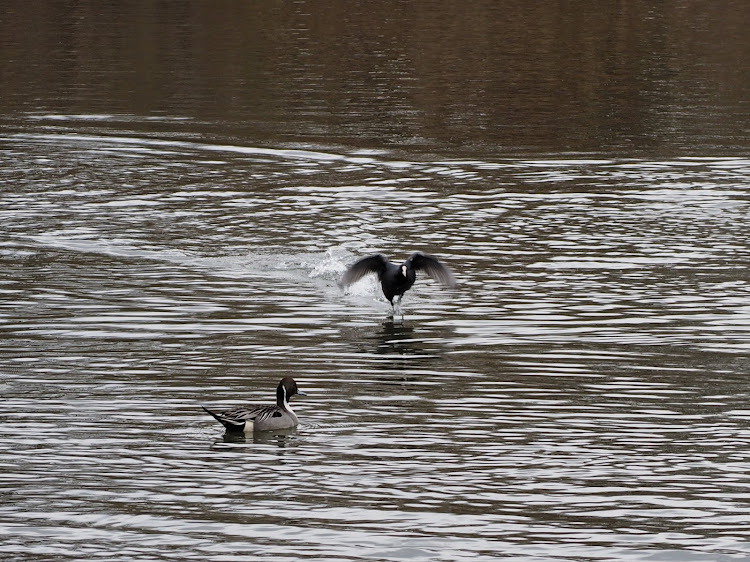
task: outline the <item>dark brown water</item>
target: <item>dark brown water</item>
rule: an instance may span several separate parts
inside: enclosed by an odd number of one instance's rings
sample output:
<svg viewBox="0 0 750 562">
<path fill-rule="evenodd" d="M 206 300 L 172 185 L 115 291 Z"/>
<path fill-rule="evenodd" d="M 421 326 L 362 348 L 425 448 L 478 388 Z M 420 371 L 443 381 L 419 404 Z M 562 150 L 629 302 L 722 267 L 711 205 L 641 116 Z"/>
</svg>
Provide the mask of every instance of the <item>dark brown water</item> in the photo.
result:
<svg viewBox="0 0 750 562">
<path fill-rule="evenodd" d="M 249 560 L 263 557 L 284 560 L 732 560 L 750 557 L 750 363 L 749 206 L 750 157 L 748 9 L 741 2 L 648 4 L 418 3 L 9 3 L 0 17 L 0 399 L 0 558 L 12 560 Z M 348 263 L 373 251 L 402 259 L 415 248 L 436 254 L 453 268 L 460 284 L 453 293 L 422 277 L 394 315 L 372 278 L 341 292 L 336 282 Z M 309 395 L 294 402 L 302 425 L 290 434 L 225 441 L 220 427 L 199 408 L 271 400 L 279 378 L 291 374 Z"/>
</svg>

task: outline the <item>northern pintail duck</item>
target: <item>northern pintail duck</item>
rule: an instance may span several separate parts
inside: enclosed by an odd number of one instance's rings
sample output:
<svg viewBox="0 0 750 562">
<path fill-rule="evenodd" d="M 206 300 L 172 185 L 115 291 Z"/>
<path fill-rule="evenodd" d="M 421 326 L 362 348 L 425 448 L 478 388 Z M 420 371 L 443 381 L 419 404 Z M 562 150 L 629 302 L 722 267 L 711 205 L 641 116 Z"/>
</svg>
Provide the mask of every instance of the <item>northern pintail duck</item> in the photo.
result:
<svg viewBox="0 0 750 562">
<path fill-rule="evenodd" d="M 298 419 L 288 402 L 293 395 L 306 395 L 299 390 L 294 379 L 290 377 L 285 377 L 280 382 L 276 390 L 277 400 L 275 405 L 268 405 L 252 404 L 218 413 L 214 413 L 204 406 L 201 407 L 224 426 L 228 432 L 250 434 L 254 432 L 285 429 L 295 427 L 298 423 Z"/>
<path fill-rule="evenodd" d="M 405 292 L 412 287 L 416 279 L 416 271 L 423 270 L 427 275 L 449 288 L 454 289 L 456 282 L 451 270 L 434 257 L 420 252 L 413 252 L 403 264 L 397 265 L 391 262 L 383 254 L 377 254 L 363 258 L 351 265 L 344 274 L 339 283 L 340 287 L 345 287 L 357 281 L 369 273 L 374 273 L 378 275 L 384 295 L 393 306 L 393 300 L 397 295 L 400 300 Z"/>
</svg>

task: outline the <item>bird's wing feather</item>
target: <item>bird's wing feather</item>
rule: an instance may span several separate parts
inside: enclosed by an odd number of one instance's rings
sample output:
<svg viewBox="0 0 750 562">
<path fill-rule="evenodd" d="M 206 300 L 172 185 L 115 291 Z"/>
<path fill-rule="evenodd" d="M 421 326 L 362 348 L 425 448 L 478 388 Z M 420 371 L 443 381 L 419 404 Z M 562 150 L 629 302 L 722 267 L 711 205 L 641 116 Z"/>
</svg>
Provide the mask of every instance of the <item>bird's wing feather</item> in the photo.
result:
<svg viewBox="0 0 750 562">
<path fill-rule="evenodd" d="M 419 252 L 414 252 L 408 259 L 417 271 L 422 270 L 433 279 L 452 289 L 456 287 L 456 281 L 450 269 L 439 261 L 435 257 Z"/>
<path fill-rule="evenodd" d="M 275 412 L 279 410 L 277 405 L 259 405 L 251 404 L 245 406 L 223 412 L 220 415 L 228 419 L 238 421 L 258 421 L 272 417 Z"/>
<path fill-rule="evenodd" d="M 204 406 L 202 408 L 228 429 L 234 430 L 238 430 L 242 429 L 247 421 L 255 423 L 265 420 L 272 417 L 278 417 L 282 415 L 280 408 L 276 405 L 258 405 L 253 404 L 217 413 L 213 412 Z"/>
<path fill-rule="evenodd" d="M 375 273 L 379 276 L 386 271 L 388 260 L 381 254 L 377 254 L 360 259 L 348 268 L 340 280 L 339 285 L 343 287 L 350 285 L 370 273 Z"/>
<path fill-rule="evenodd" d="M 201 406 L 204 410 L 218 421 L 228 429 L 236 430 L 240 430 L 244 427 L 245 421 L 240 419 L 236 419 L 226 416 L 225 413 L 215 413 L 204 406 Z"/>
</svg>

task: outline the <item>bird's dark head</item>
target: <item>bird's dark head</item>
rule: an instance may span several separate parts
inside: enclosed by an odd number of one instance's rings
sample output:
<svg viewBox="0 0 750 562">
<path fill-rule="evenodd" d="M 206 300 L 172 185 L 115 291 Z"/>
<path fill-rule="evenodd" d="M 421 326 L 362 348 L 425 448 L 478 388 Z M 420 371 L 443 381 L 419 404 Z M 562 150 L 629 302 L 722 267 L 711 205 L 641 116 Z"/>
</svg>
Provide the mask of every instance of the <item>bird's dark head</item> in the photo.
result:
<svg viewBox="0 0 750 562">
<path fill-rule="evenodd" d="M 280 382 L 277 388 L 277 398 L 280 403 L 286 403 L 295 395 L 300 395 L 304 396 L 306 394 L 298 389 L 296 381 L 291 377 L 285 377 Z"/>
</svg>

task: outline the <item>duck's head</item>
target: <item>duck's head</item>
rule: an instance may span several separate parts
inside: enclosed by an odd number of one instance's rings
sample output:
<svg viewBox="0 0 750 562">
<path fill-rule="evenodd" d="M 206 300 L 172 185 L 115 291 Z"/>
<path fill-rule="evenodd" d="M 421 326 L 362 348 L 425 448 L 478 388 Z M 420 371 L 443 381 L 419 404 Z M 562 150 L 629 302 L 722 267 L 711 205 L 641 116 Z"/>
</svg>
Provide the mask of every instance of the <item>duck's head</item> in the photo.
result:
<svg viewBox="0 0 750 562">
<path fill-rule="evenodd" d="M 288 403 L 292 396 L 297 395 L 306 395 L 305 393 L 299 390 L 296 381 L 291 377 L 285 377 L 280 382 L 277 388 L 277 398 L 280 404 L 283 403 Z"/>
</svg>

